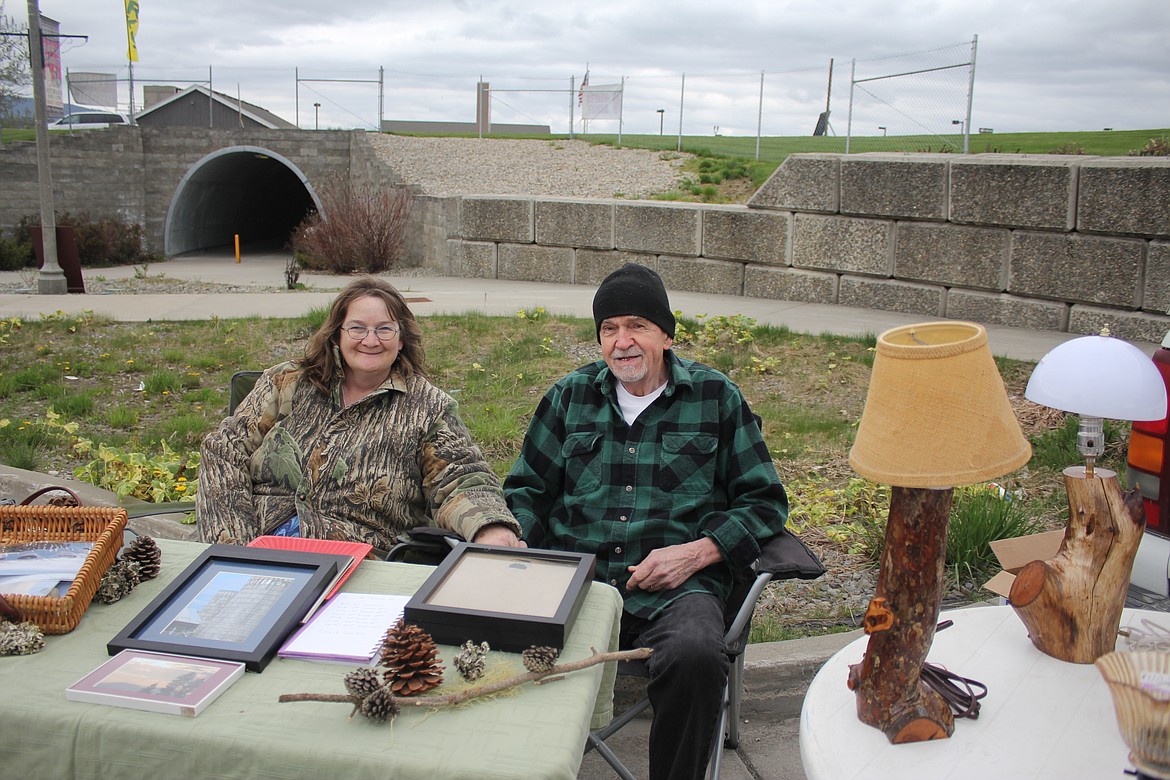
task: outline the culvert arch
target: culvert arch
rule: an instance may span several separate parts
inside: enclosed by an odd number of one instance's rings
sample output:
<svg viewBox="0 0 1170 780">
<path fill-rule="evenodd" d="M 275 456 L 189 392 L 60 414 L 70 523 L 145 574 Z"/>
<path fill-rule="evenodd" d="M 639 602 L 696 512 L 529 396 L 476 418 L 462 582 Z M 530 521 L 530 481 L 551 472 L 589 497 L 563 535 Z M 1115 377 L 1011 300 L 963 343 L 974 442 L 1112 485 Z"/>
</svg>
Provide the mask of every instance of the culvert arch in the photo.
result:
<svg viewBox="0 0 1170 780">
<path fill-rule="evenodd" d="M 287 158 L 270 149 L 256 146 L 241 145 L 222 148 L 206 155 L 188 169 L 177 186 L 168 209 L 164 231 L 164 252 L 167 257 L 233 246 L 237 234 L 241 243 L 252 246 L 259 244 L 283 247 L 297 224 L 313 210 L 321 210 L 321 201 L 304 172 Z"/>
</svg>

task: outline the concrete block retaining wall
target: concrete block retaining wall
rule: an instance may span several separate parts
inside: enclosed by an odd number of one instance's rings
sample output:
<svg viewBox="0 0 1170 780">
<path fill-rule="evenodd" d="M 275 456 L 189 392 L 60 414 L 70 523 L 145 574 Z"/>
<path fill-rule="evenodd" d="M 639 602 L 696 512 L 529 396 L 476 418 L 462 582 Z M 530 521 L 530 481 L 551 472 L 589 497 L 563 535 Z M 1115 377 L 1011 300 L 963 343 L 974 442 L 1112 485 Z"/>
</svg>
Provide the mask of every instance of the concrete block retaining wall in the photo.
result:
<svg viewBox="0 0 1170 780">
<path fill-rule="evenodd" d="M 878 154 L 852 155 L 807 154 L 790 156 L 745 207 L 616 200 L 577 201 L 536 197 L 462 196 L 444 210 L 429 205 L 423 228 L 446 239 L 428 241 L 411 260 L 443 274 L 594 285 L 621 263 L 635 262 L 654 267 L 672 289 L 862 307 L 1012 326 L 1082 333 L 1098 332 L 1105 325 L 1122 338 L 1160 342 L 1170 325 L 1170 159 L 1008 155 Z"/>
<path fill-rule="evenodd" d="M 681 290 L 856 306 L 1014 326 L 1088 333 L 1107 325 L 1120 337 L 1159 342 L 1170 325 L 1170 158 L 875 153 L 857 155 L 807 154 L 790 156 L 745 206 L 513 196 L 415 196 L 403 262 L 446 275 L 595 284 L 625 261 L 656 267 L 670 287 Z M 203 160 L 226 149 L 270 150 L 299 172 L 310 191 L 332 177 L 349 177 L 355 184 L 399 184 L 403 179 L 380 159 L 362 132 L 276 130 L 215 131 L 191 128 L 118 128 L 52 138 L 54 197 L 58 210 L 118 215 L 143 225 L 148 249 L 162 253 L 167 220 L 190 216 L 171 213 L 177 186 Z M 35 144 L 12 144 L 0 149 L 0 226 L 10 226 L 38 209 Z"/>
</svg>

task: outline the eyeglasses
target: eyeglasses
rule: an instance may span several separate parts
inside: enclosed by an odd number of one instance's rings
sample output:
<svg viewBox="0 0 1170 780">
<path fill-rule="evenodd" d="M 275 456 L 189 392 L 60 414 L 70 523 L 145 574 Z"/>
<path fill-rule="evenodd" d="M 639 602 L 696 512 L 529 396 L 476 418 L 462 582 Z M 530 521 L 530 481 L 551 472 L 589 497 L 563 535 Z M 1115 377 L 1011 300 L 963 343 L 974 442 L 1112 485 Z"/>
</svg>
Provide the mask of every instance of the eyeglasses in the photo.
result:
<svg viewBox="0 0 1170 780">
<path fill-rule="evenodd" d="M 385 325 L 374 328 L 357 325 L 353 325 L 342 328 L 351 338 L 357 341 L 361 341 L 365 339 L 369 332 L 372 330 L 380 341 L 389 341 L 400 331 L 398 326 Z"/>
</svg>

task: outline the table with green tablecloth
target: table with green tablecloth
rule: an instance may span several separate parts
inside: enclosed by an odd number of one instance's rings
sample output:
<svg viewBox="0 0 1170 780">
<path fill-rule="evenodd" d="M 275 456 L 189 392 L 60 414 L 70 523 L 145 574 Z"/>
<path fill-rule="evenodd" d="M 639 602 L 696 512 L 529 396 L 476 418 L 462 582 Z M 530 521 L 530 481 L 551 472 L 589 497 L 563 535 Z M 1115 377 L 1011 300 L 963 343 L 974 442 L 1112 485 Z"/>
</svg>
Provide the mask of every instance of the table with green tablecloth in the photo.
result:
<svg viewBox="0 0 1170 780">
<path fill-rule="evenodd" d="M 29 656 L 0 656 L 0 775 L 25 780 L 79 778 L 236 778 L 284 780 L 330 778 L 575 778 L 588 730 L 608 721 L 612 710 L 613 664 L 596 665 L 541 685 L 526 684 L 513 691 L 453 708 L 402 711 L 391 723 L 377 724 L 358 715 L 350 719 L 351 705 L 321 702 L 277 702 L 284 693 L 344 693 L 343 678 L 350 666 L 275 657 L 262 673 L 247 672 L 195 718 L 65 700 L 65 689 L 108 659 L 106 644 L 206 547 L 200 543 L 160 540 L 163 572 L 114 605 L 91 604 L 75 631 L 47 638 L 44 650 Z M 559 660 L 572 661 L 588 657 L 592 650 L 615 650 L 622 603 L 615 589 L 594 581 L 575 621 Z M 410 594 L 434 571 L 431 567 L 366 560 L 343 586 L 345 591 Z M 524 672 L 518 654 L 491 651 L 488 668 L 498 674 Z M 440 658 L 451 680 L 460 680 L 451 661 L 458 648 L 440 645 Z"/>
</svg>

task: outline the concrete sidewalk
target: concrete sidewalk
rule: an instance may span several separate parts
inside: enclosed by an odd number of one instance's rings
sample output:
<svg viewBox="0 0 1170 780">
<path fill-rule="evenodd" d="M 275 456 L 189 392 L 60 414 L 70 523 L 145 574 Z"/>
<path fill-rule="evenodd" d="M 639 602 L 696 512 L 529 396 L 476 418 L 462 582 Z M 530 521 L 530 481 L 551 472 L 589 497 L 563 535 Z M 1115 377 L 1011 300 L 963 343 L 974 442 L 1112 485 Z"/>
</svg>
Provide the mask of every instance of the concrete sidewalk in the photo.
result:
<svg viewBox="0 0 1170 780">
<path fill-rule="evenodd" d="M 31 318 L 60 311 L 70 315 L 88 311 L 126 321 L 188 320 L 215 317 L 294 317 L 328 304 L 349 277 L 302 273 L 299 280 L 310 289 L 303 291 L 286 291 L 284 274 L 288 255 L 277 253 L 247 257 L 237 264 L 230 255 L 210 254 L 176 259 L 150 265 L 146 272 L 150 276 L 258 288 L 265 291 L 203 294 L 135 294 L 129 306 L 125 296 L 113 294 L 39 295 L 34 292 L 0 294 L 0 317 Z M 521 310 L 543 307 L 549 313 L 590 317 L 593 286 L 450 277 L 388 274 L 388 278 L 409 298 L 420 300 L 410 304 L 416 315 L 471 312 L 510 316 Z M 671 306 L 689 316 L 745 315 L 764 325 L 784 326 L 801 333 L 858 336 L 880 333 L 889 328 L 939 318 L 820 304 L 671 291 Z M 1075 334 L 987 325 L 990 346 L 995 355 L 1034 361 Z M 86 271 L 86 275 L 111 281 L 133 277 L 138 270 L 130 266 Z M 20 282 L 17 272 L 0 272 L 0 282 Z M 1151 354 L 1157 345 L 1137 343 L 1139 347 Z"/>
</svg>

